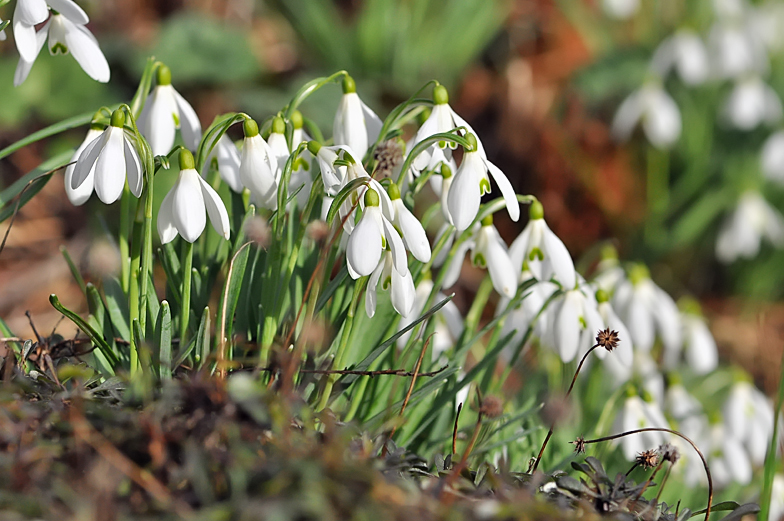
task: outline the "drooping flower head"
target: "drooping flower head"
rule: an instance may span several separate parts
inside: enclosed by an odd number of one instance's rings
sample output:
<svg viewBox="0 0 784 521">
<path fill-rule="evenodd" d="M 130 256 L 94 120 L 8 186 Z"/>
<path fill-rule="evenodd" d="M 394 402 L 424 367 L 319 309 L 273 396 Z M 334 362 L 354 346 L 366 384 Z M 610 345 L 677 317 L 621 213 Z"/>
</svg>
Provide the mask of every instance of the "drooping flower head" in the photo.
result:
<svg viewBox="0 0 784 521">
<path fill-rule="evenodd" d="M 768 240 L 774 247 L 781 248 L 784 244 L 784 218 L 778 210 L 770 205 L 758 191 L 753 190 L 743 193 L 735 209 L 725 221 L 718 235 L 716 246 L 716 255 L 719 261 L 730 264 L 739 258 L 753 259 L 759 252 L 763 238 Z"/>
<path fill-rule="evenodd" d="M 698 374 L 706 374 L 714 370 L 718 365 L 718 353 L 715 341 L 702 314 L 699 303 L 694 298 L 681 298 L 679 302 L 683 332 L 685 352 L 685 358 L 689 366 Z"/>
<path fill-rule="evenodd" d="M 121 108 L 113 112 L 109 126 L 88 145 L 82 151 L 74 168 L 71 180 L 71 189 L 80 193 L 79 200 L 94 189 L 100 200 L 106 204 L 110 204 L 120 199 L 127 176 L 129 189 L 136 198 L 141 196 L 143 181 L 143 172 L 134 141 L 124 129 L 126 115 Z"/>
<path fill-rule="evenodd" d="M 366 291 L 365 306 L 367 315 L 372 318 L 375 314 L 378 288 L 390 291 L 390 299 L 395 310 L 403 317 L 410 317 L 414 307 L 416 295 L 413 279 L 407 268 L 401 272 L 394 265 L 394 254 L 388 249 L 382 253 L 378 266 L 371 273 Z"/>
<path fill-rule="evenodd" d="M 148 140 L 154 155 L 164 155 L 170 152 L 174 144 L 176 129 L 180 129 L 185 146 L 194 152 L 198 146 L 201 136 L 201 124 L 193 108 L 172 86 L 171 70 L 166 65 L 160 65 L 156 72 L 156 84 L 146 101 L 138 122 L 139 129 L 144 137 Z"/>
<path fill-rule="evenodd" d="M 665 149 L 673 145 L 680 136 L 682 126 L 680 112 L 673 99 L 665 92 L 660 83 L 656 82 L 650 82 L 628 96 L 620 105 L 613 120 L 611 130 L 614 137 L 620 141 L 627 141 L 631 136 L 634 129 L 640 121 L 647 138 L 655 147 Z"/>
<path fill-rule="evenodd" d="M 75 190 L 72 186 L 72 181 L 75 168 L 75 163 L 80 157 L 83 151 L 97 138 L 104 132 L 104 126 L 97 122 L 97 113 L 91 123 L 90 127 L 84 140 L 74 153 L 71 159 L 71 164 L 66 169 L 64 174 L 65 188 L 66 194 L 70 202 L 75 206 L 79 206 L 85 203 L 89 199 L 93 192 L 94 188 L 94 181 L 95 163 L 91 168 L 85 181 Z"/>
<path fill-rule="evenodd" d="M 401 197 L 400 190 L 393 181 L 388 188 L 388 193 L 392 204 L 393 214 L 391 222 L 400 232 L 407 251 L 408 249 L 416 259 L 422 262 L 429 262 L 431 255 L 431 249 L 424 229 L 421 223 L 405 205 Z"/>
<path fill-rule="evenodd" d="M 244 141 L 241 153 L 240 168 L 239 172 L 242 183 L 250 192 L 252 201 L 259 206 L 269 209 L 277 209 L 277 200 L 278 180 L 276 176 L 277 170 L 277 161 L 270 147 L 260 134 L 257 123 L 252 119 L 246 119 L 243 124 Z"/>
<path fill-rule="evenodd" d="M 192 154 L 187 149 L 181 149 L 179 156 L 180 172 L 177 182 L 164 198 L 159 209 L 157 225 L 162 245 L 170 242 L 179 234 L 188 242 L 193 243 L 200 237 L 206 225 L 207 214 L 216 232 L 227 240 L 230 235 L 230 226 L 228 214 L 224 204 L 217 193 L 199 174 L 195 169 L 195 164 Z"/>
<path fill-rule="evenodd" d="M 364 213 L 352 231 L 347 243 L 346 258 L 349 272 L 353 279 L 372 274 L 379 264 L 382 253 L 386 248 L 390 248 L 392 255 L 393 266 L 401 275 L 408 271 L 407 261 L 403 241 L 394 227 L 384 215 L 380 207 L 380 197 L 375 188 L 369 187 L 364 193 Z"/>
<path fill-rule="evenodd" d="M 723 116 L 732 126 L 745 131 L 751 130 L 762 124 L 773 124 L 780 120 L 784 112 L 781 101 L 777 93 L 759 77 L 753 76 L 737 81 L 732 91 L 727 98 L 723 107 Z"/>
<path fill-rule="evenodd" d="M 707 80 L 710 70 L 709 60 L 707 50 L 702 40 L 695 32 L 685 29 L 681 29 L 663 41 L 656 50 L 651 61 L 651 69 L 653 73 L 663 78 L 674 68 L 684 83 L 691 86 L 700 84 Z"/>
<path fill-rule="evenodd" d="M 380 118 L 361 100 L 356 92 L 356 82 L 347 74 L 343 79 L 342 84 L 343 94 L 335 116 L 333 127 L 333 140 L 335 145 L 342 145 L 349 146 L 357 155 L 356 159 L 361 161 L 370 145 L 376 141 L 380 132 L 382 125 Z"/>
</svg>

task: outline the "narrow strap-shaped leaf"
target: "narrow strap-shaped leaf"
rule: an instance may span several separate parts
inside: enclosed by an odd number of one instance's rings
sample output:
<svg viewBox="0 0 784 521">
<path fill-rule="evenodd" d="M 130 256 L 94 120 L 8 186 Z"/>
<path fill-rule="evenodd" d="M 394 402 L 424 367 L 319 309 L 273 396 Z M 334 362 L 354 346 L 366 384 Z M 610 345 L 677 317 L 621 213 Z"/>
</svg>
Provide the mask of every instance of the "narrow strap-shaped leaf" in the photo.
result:
<svg viewBox="0 0 784 521">
<path fill-rule="evenodd" d="M 155 336 L 158 349 L 159 373 L 161 380 L 171 380 L 174 369 L 172 365 L 172 326 L 170 304 L 164 299 L 160 305 L 159 312 L 156 324 L 156 331 Z"/>
<path fill-rule="evenodd" d="M 195 341 L 196 360 L 199 368 L 201 368 L 208 359 L 210 352 L 210 318 L 209 307 L 205 307 L 201 319 Z"/>
<path fill-rule="evenodd" d="M 361 186 L 369 184 L 372 178 L 366 177 L 362 177 L 353 180 L 346 184 L 335 197 L 329 209 L 326 223 L 331 227 L 334 220 L 343 204 L 352 193 Z"/>
<path fill-rule="evenodd" d="M 112 325 L 117 335 L 124 340 L 131 341 L 130 324 L 129 319 L 130 315 L 128 307 L 128 300 L 121 288 L 119 281 L 113 277 L 105 277 L 103 286 L 107 310 L 111 319 Z"/>
<path fill-rule="evenodd" d="M 61 244 L 60 251 L 67 263 L 72 275 L 74 279 L 77 283 L 82 291 L 82 293 L 86 295 L 86 285 L 84 280 L 80 272 L 73 261 L 65 246 Z"/>
<path fill-rule="evenodd" d="M 88 112 L 62 121 L 40 130 L 5 148 L 0 151 L 0 159 L 4 158 L 18 150 L 30 144 L 67 130 L 90 123 L 94 114 L 93 112 Z"/>
<path fill-rule="evenodd" d="M 106 342 L 101 334 L 99 333 L 82 318 L 74 312 L 64 307 L 60 302 L 56 294 L 51 294 L 49 298 L 50 302 L 54 308 L 70 320 L 86 334 L 90 337 L 91 341 L 95 344 L 112 364 L 117 364 L 117 356 Z"/>
<path fill-rule="evenodd" d="M 0 193 L 0 223 L 13 215 L 17 207 L 20 209 L 49 182 L 52 177 L 54 172 L 66 165 L 73 153 L 72 149 L 71 151 L 66 151 L 50 159 L 15 182 L 9 187 Z M 16 197 L 21 194 L 21 198 L 18 202 L 13 202 Z"/>
</svg>

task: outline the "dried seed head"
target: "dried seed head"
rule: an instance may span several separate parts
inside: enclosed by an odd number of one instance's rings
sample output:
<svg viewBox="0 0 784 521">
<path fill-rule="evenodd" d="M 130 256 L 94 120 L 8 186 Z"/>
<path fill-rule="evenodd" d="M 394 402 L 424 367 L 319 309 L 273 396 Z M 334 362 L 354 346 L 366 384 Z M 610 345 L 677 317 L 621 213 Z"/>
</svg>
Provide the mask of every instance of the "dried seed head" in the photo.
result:
<svg viewBox="0 0 784 521">
<path fill-rule="evenodd" d="M 374 175 L 375 178 L 380 180 L 386 177 L 390 177 L 396 167 L 402 163 L 403 157 L 403 150 L 400 142 L 396 139 L 392 139 L 383 142 L 378 145 L 374 152 L 374 158 L 376 161 L 376 169 Z"/>
<path fill-rule="evenodd" d="M 668 461 L 672 464 L 676 463 L 680 457 L 678 449 L 674 446 L 670 444 L 664 444 L 659 447 L 658 451 L 661 456 L 662 460 Z"/>
<path fill-rule="evenodd" d="M 261 248 L 266 249 L 270 242 L 271 234 L 270 228 L 266 220 L 261 217 L 254 217 L 247 223 L 246 234 L 248 238 Z"/>
<path fill-rule="evenodd" d="M 614 348 L 615 349 L 620 341 L 617 331 L 608 328 L 602 331 L 599 331 L 596 337 L 596 343 L 611 352 Z"/>
<path fill-rule="evenodd" d="M 575 441 L 569 442 L 575 445 L 575 447 L 574 451 L 577 453 L 585 453 L 585 441 L 584 437 L 581 436 L 574 440 Z"/>
<path fill-rule="evenodd" d="M 306 233 L 309 238 L 317 242 L 321 242 L 328 236 L 330 229 L 326 222 L 321 220 L 316 220 L 309 222 L 306 228 Z"/>
<path fill-rule="evenodd" d="M 659 456 L 656 450 L 652 449 L 641 452 L 636 459 L 636 463 L 646 469 L 654 468 L 658 463 Z"/>
<path fill-rule="evenodd" d="M 499 417 L 503 414 L 503 403 L 501 399 L 492 395 L 487 395 L 482 401 L 479 411 L 481 415 L 491 419 Z"/>
</svg>

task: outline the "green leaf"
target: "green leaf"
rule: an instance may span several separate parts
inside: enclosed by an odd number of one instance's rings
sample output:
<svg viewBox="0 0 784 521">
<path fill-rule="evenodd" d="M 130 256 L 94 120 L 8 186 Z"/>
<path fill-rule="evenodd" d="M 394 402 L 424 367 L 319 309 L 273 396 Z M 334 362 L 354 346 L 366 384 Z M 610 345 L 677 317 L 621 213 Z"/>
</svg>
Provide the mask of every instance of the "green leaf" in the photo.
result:
<svg viewBox="0 0 784 521">
<path fill-rule="evenodd" d="M 361 187 L 370 183 L 371 179 L 370 177 L 361 177 L 353 180 L 346 184 L 335 197 L 329 209 L 326 223 L 331 227 L 334 220 L 343 204 L 346 200 L 353 192 Z"/>
<path fill-rule="evenodd" d="M 250 252 L 250 242 L 246 243 L 236 252 L 229 265 L 229 276 L 224 285 L 224 290 L 220 313 L 219 317 L 226 317 L 223 326 L 227 339 L 231 339 L 232 335 L 234 318 L 238 303 L 247 266 L 247 263 Z"/>
<path fill-rule="evenodd" d="M 55 294 L 51 294 L 49 299 L 54 308 L 61 313 L 83 331 L 107 358 L 111 364 L 116 365 L 118 361 L 116 356 L 112 349 L 106 342 L 101 334 L 99 333 L 77 314 L 66 308 L 60 303 L 59 299 Z"/>
<path fill-rule="evenodd" d="M 13 215 L 17 207 L 20 209 L 48 183 L 54 173 L 68 163 L 68 162 L 74 151 L 70 150 L 62 153 L 41 164 L 41 165 L 18 180 L 9 187 L 0 193 L 0 223 Z M 20 196 L 20 200 L 15 201 L 16 196 Z"/>
<path fill-rule="evenodd" d="M 169 304 L 165 299 L 161 303 L 157 321 L 155 337 L 158 350 L 159 372 L 161 380 L 170 380 L 175 369 L 172 365 L 172 327 L 171 312 Z"/>
<path fill-rule="evenodd" d="M 130 331 L 128 301 L 126 296 L 122 290 L 119 281 L 114 277 L 105 277 L 103 286 L 106 303 L 106 307 L 116 334 L 125 341 L 131 341 Z"/>
<path fill-rule="evenodd" d="M 86 295 L 86 286 L 85 282 L 67 250 L 64 245 L 60 245 L 60 251 L 67 263 L 72 275 L 74 279 L 77 283 L 82 291 L 82 293 Z"/>
<path fill-rule="evenodd" d="M 734 501 L 723 501 L 725 502 L 718 503 L 711 506 L 711 512 L 726 511 L 734 511 L 742 505 Z M 694 516 L 705 514 L 708 509 L 703 509 L 701 510 L 692 512 L 691 517 L 696 517 Z"/>
<path fill-rule="evenodd" d="M 40 130 L 5 148 L 0 151 L 0 159 L 4 158 L 23 147 L 64 131 L 80 126 L 88 124 L 92 119 L 94 112 L 89 112 L 65 120 Z M 44 171 L 49 168 L 42 165 Z"/>
<path fill-rule="evenodd" d="M 210 324 L 209 307 L 205 307 L 202 315 L 197 334 L 195 338 L 195 345 L 196 359 L 198 367 L 202 367 L 209 357 L 210 351 Z"/>
</svg>

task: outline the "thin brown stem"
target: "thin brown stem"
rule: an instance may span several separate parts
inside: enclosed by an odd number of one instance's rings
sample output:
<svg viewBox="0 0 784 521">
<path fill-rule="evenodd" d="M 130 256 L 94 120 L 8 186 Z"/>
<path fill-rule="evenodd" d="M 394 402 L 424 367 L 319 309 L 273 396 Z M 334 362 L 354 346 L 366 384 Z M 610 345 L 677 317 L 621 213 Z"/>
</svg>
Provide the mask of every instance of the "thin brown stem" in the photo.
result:
<svg viewBox="0 0 784 521">
<path fill-rule="evenodd" d="M 576 370 L 570 385 L 566 394 L 566 399 L 570 396 L 577 378 L 586 359 L 600 344 L 595 344 L 588 350 L 582 358 Z M 552 423 L 545 439 L 541 447 L 538 455 L 534 463 L 532 471 L 535 472 L 537 469 L 547 445 L 554 432 L 555 423 Z"/>
<path fill-rule="evenodd" d="M 462 410 L 463 404 L 459 403 L 457 409 L 456 416 L 453 429 L 452 438 L 452 454 L 456 454 L 456 446 L 458 427 L 458 423 L 460 414 Z"/>
<path fill-rule="evenodd" d="M 667 428 L 649 427 L 629 431 L 622 433 L 584 441 L 585 444 L 589 444 L 615 440 L 627 436 L 644 432 L 664 432 L 678 436 L 690 444 L 697 453 L 701 460 L 705 470 L 708 482 L 708 500 L 704 520 L 708 521 L 711 510 L 713 495 L 713 483 L 708 464 L 704 456 L 694 442 L 686 436 L 676 431 Z"/>
<path fill-rule="evenodd" d="M 368 371 L 352 370 L 313 370 L 301 369 L 299 373 L 308 374 L 342 375 L 375 376 L 393 376 L 410 377 L 414 376 L 416 372 L 408 371 L 401 369 L 395 369 Z M 448 368 L 448 366 L 444 366 L 435 371 L 423 373 L 416 373 L 417 377 L 431 377 L 436 376 Z M 269 371 L 273 368 L 262 368 L 261 371 Z"/>
<path fill-rule="evenodd" d="M 659 488 L 656 498 L 656 502 L 658 503 L 662 493 L 667 480 L 670 474 L 673 465 L 672 464 L 668 466 L 663 479 Z"/>
</svg>

